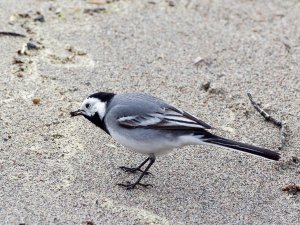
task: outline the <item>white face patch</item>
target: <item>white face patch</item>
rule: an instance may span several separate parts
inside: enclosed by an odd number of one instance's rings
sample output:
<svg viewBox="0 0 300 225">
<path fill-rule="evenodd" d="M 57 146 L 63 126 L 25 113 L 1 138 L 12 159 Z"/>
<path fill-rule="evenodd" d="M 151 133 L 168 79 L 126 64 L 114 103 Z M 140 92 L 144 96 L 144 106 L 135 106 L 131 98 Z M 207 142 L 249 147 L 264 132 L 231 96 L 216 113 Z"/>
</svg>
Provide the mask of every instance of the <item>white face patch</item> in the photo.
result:
<svg viewBox="0 0 300 225">
<path fill-rule="evenodd" d="M 96 103 L 94 108 L 95 108 L 99 115 L 102 120 L 104 116 L 105 116 L 106 112 L 106 102 L 102 102 L 100 101 Z"/>
<path fill-rule="evenodd" d="M 102 102 L 102 101 L 96 98 L 88 98 L 86 99 L 85 99 L 80 108 L 82 110 L 83 110 L 85 115 L 90 117 L 94 116 L 96 112 L 97 112 L 102 120 L 106 112 L 106 102 Z"/>
</svg>

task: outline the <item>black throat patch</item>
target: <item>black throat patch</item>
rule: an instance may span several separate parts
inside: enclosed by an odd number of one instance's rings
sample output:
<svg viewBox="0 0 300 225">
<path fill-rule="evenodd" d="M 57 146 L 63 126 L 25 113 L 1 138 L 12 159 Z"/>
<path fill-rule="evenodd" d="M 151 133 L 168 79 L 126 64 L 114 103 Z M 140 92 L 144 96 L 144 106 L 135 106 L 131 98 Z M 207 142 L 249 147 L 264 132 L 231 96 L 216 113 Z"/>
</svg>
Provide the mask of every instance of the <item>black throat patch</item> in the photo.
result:
<svg viewBox="0 0 300 225">
<path fill-rule="evenodd" d="M 84 116 L 84 117 L 90 121 L 98 127 L 99 127 L 103 130 L 108 134 L 110 135 L 110 134 L 104 122 L 104 117 L 102 121 L 100 118 L 100 116 L 97 111 L 92 117 Z"/>
</svg>

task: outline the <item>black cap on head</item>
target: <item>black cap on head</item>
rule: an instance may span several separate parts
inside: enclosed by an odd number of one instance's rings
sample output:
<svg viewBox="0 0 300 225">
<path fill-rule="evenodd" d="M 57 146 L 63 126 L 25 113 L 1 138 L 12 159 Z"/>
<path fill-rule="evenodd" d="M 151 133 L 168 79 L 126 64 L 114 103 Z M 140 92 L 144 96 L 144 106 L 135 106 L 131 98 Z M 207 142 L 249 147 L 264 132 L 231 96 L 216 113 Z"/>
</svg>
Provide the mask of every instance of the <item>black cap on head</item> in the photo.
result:
<svg viewBox="0 0 300 225">
<path fill-rule="evenodd" d="M 115 94 L 113 93 L 101 92 L 97 92 L 99 93 L 95 93 L 89 96 L 89 98 L 95 98 L 99 99 L 103 102 L 108 102 L 113 98 Z"/>
</svg>

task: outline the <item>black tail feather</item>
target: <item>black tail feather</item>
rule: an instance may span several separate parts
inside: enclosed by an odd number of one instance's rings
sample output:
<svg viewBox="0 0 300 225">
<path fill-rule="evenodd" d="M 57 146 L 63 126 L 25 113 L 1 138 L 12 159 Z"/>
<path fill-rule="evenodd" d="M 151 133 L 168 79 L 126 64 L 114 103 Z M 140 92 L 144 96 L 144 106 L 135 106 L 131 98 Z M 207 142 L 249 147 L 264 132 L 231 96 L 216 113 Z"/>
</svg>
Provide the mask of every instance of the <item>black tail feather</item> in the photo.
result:
<svg viewBox="0 0 300 225">
<path fill-rule="evenodd" d="M 220 137 L 212 135 L 210 135 L 212 136 L 204 140 L 204 142 L 222 146 L 238 150 L 256 155 L 264 157 L 269 159 L 278 161 L 280 158 L 280 154 L 276 152 L 263 148 L 258 147 L 251 145 L 238 142 Z"/>
</svg>

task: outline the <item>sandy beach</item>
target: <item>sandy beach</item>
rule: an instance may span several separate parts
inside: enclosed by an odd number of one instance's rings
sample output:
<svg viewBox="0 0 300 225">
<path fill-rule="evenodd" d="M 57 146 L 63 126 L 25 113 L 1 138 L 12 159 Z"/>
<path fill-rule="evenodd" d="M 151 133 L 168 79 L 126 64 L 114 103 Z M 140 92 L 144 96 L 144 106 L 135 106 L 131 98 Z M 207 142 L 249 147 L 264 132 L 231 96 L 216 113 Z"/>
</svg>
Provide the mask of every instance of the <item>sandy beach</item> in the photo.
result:
<svg viewBox="0 0 300 225">
<path fill-rule="evenodd" d="M 300 1 L 236 1 L 232 0 L 220 1 L 198 0 L 166 1 L 152 0 L 147 1 L 129 0 L 110 1 L 58 0 L 10 0 L 0 2 L 0 32 L 16 32 L 27 37 L 1 35 L 0 68 L 0 218 L 1 224 L 192 224 L 300 224 L 300 191 L 282 191 L 290 184 L 300 184 Z M 159 157 L 151 169 L 152 176 L 147 176 L 144 181 L 153 184 L 152 188 L 128 191 L 115 184 L 135 180 L 139 174 L 126 174 L 117 167 L 138 165 L 146 156 L 135 153 L 118 144 L 108 135 L 83 118 L 70 118 L 70 111 L 77 109 L 88 95 L 100 91 L 120 93 L 127 92 L 144 92 L 161 98 L 173 105 L 190 112 L 215 127 L 214 133 L 236 140 L 281 152 L 282 159 L 277 162 L 247 154 L 211 146 L 188 146 Z M 255 110 L 248 99 L 247 92 L 271 115 L 287 124 L 286 143 L 282 149 L 279 128 L 267 121 Z"/>
</svg>

